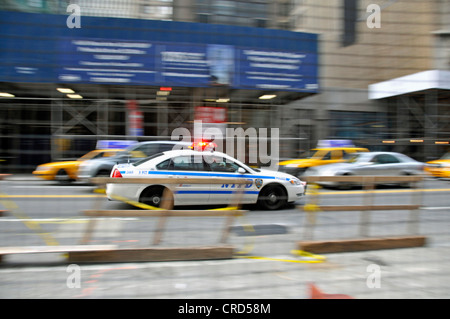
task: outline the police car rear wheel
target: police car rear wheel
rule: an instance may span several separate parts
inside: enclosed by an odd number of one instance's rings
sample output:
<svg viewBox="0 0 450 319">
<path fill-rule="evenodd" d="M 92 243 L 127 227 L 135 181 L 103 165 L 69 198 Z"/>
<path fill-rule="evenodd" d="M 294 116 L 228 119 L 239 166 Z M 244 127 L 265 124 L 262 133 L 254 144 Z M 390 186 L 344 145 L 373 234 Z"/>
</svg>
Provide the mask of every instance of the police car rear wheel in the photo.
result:
<svg viewBox="0 0 450 319">
<path fill-rule="evenodd" d="M 139 201 L 142 203 L 152 206 L 156 207 L 160 207 L 164 190 L 164 187 L 160 186 L 162 187 L 156 186 L 158 187 L 151 187 L 144 190 L 141 195 Z"/>
<path fill-rule="evenodd" d="M 285 190 L 281 186 L 275 185 L 267 185 L 260 193 L 258 203 L 261 208 L 271 210 L 276 210 L 284 207 L 287 203 L 287 196 Z"/>
</svg>

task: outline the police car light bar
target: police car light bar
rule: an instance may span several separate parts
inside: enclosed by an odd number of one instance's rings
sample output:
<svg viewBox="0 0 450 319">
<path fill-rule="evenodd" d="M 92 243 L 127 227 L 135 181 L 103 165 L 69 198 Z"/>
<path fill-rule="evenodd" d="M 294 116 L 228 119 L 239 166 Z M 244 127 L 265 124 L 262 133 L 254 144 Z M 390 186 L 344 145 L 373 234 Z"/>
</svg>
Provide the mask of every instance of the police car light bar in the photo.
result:
<svg viewBox="0 0 450 319">
<path fill-rule="evenodd" d="M 201 151 L 209 150 L 214 151 L 217 146 L 215 143 L 211 142 L 203 141 L 199 141 L 201 142 L 196 142 L 191 145 L 190 148 L 194 150 Z"/>
</svg>

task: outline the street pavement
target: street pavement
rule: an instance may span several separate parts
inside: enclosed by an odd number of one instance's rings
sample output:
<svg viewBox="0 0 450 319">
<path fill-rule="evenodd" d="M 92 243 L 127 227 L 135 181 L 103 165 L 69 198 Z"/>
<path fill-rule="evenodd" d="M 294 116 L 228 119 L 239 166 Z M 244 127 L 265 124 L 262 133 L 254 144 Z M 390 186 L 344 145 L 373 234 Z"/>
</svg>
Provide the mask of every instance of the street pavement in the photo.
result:
<svg viewBox="0 0 450 319">
<path fill-rule="evenodd" d="M 424 247 L 323 254 L 319 256 L 298 255 L 296 243 L 303 237 L 305 216 L 295 207 L 273 213 L 250 211 L 244 220 L 239 220 L 232 229 L 228 244 L 235 246 L 236 253 L 233 259 L 194 261 L 122 263 L 100 263 L 69 265 L 62 254 L 8 255 L 0 266 L 0 298 L 106 298 L 195 299 L 253 299 L 252 302 L 267 299 L 311 299 L 310 283 L 314 283 L 323 293 L 343 295 L 359 299 L 423 299 L 447 299 L 450 295 L 450 222 L 449 211 L 445 204 L 445 190 L 434 197 L 426 198 L 428 209 L 421 211 L 420 234 L 428 238 Z M 102 232 L 97 234 L 98 244 L 109 244 L 114 239 L 118 245 L 129 246 L 148 243 L 151 239 L 148 229 L 154 227 L 139 219 L 104 221 Z M 195 226 L 188 227 L 185 219 L 178 222 L 170 222 L 163 238 L 163 245 L 175 245 L 182 238 L 186 244 L 215 244 L 219 236 L 217 229 L 221 229 L 223 221 L 203 221 Z M 355 228 L 357 215 L 348 216 L 342 221 L 338 220 L 335 212 L 320 213 L 319 222 L 314 232 L 315 238 L 329 238 L 342 231 L 341 236 L 352 235 Z M 62 244 L 73 243 L 73 238 L 79 238 L 86 226 L 86 220 L 79 216 L 67 216 L 71 222 L 57 221 L 40 225 Z M 33 230 L 13 221 L 14 215 L 0 218 L 3 245 L 36 243 L 40 240 Z M 382 234 L 384 229 L 395 229 L 401 236 L 407 228 L 402 221 L 395 220 L 396 228 L 389 228 L 390 213 L 385 213 L 380 220 L 374 219 L 373 234 Z M 253 225 L 253 233 L 244 231 L 246 225 Z M 449 186 L 445 181 L 438 185 L 442 190 Z M 31 200 L 26 199 L 18 205 L 23 208 L 24 203 Z M 382 198 L 391 198 L 392 194 L 388 193 Z M 434 202 L 439 204 L 434 207 L 429 206 Z M 16 183 L 24 181 L 17 178 Z"/>
</svg>

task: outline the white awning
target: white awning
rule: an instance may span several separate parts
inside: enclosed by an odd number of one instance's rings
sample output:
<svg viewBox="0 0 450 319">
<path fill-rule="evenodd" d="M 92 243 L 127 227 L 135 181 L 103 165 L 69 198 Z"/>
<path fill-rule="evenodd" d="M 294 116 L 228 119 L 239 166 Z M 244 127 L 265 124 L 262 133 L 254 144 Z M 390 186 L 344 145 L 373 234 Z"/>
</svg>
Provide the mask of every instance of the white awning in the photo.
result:
<svg viewBox="0 0 450 319">
<path fill-rule="evenodd" d="M 432 89 L 450 90 L 450 71 L 440 70 L 428 70 L 425 71 L 385 81 L 369 85 L 369 99 L 380 99 L 395 96 L 416 92 Z"/>
</svg>

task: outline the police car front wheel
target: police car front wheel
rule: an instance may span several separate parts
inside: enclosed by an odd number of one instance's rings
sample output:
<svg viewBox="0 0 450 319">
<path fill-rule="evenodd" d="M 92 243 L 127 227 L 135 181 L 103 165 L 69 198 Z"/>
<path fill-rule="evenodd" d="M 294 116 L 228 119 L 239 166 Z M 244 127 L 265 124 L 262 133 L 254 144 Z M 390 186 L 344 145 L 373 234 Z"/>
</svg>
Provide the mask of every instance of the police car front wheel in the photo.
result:
<svg viewBox="0 0 450 319">
<path fill-rule="evenodd" d="M 259 195 L 258 203 L 261 208 L 269 210 L 275 210 L 283 208 L 287 203 L 287 196 L 286 192 L 282 186 L 276 185 L 268 185 L 262 189 Z"/>
</svg>

